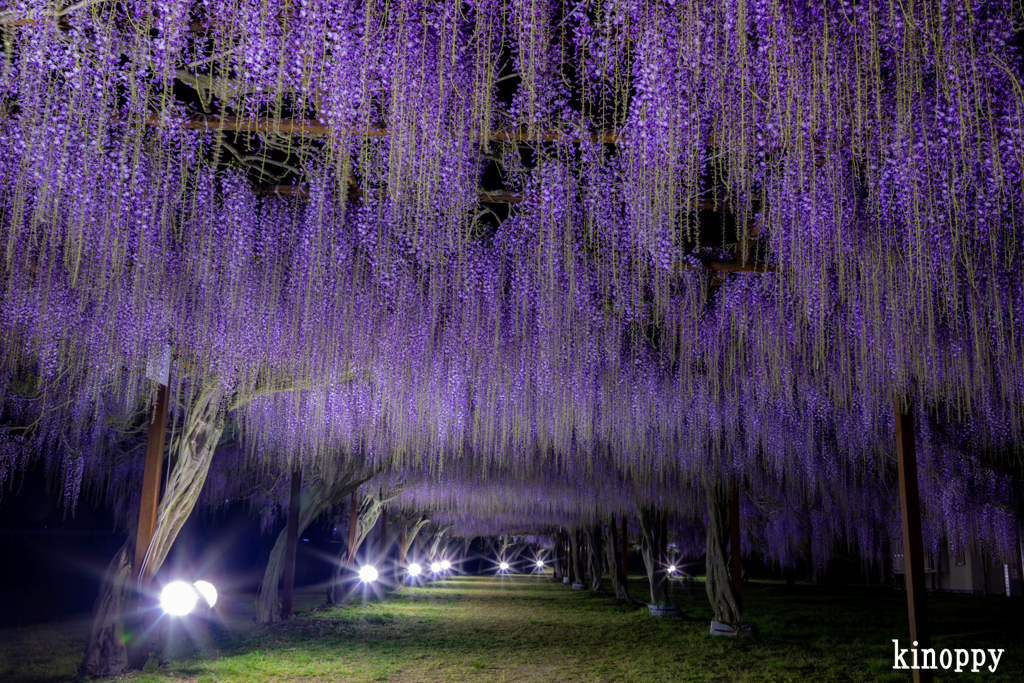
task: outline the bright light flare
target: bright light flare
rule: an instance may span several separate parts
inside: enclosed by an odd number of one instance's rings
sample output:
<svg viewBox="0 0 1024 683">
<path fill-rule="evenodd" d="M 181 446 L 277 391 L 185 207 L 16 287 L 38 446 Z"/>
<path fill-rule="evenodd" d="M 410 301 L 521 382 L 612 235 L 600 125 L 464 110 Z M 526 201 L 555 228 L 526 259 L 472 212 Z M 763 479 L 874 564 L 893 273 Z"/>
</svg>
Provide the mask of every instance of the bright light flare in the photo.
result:
<svg viewBox="0 0 1024 683">
<path fill-rule="evenodd" d="M 503 571 L 507 571 L 509 568 L 509 563 L 507 562 L 502 561 L 499 566 L 500 570 Z"/>
<path fill-rule="evenodd" d="M 668 572 L 673 574 L 677 572 L 677 569 L 675 565 L 670 565 L 668 568 Z"/>
<path fill-rule="evenodd" d="M 434 562 L 430 565 L 430 569 L 432 573 L 439 573 L 442 571 L 441 562 Z"/>
<path fill-rule="evenodd" d="M 218 595 L 216 588 L 210 583 L 204 580 L 194 582 L 193 587 L 195 590 L 203 599 L 206 603 L 208 608 L 213 608 L 217 601 Z"/>
<path fill-rule="evenodd" d="M 539 569 L 544 569 L 545 565 L 543 561 L 539 560 L 537 561 L 536 562 L 536 567 Z"/>
<path fill-rule="evenodd" d="M 377 580 L 379 575 L 375 567 L 371 565 L 364 565 L 359 570 L 359 577 L 361 582 L 367 583 L 371 583 Z"/>
<path fill-rule="evenodd" d="M 408 566 L 407 571 L 408 575 L 414 577 L 419 576 L 422 571 L 422 567 L 417 563 L 413 563 Z"/>
<path fill-rule="evenodd" d="M 162 590 L 160 599 L 161 607 L 165 613 L 175 616 L 185 616 L 195 609 L 199 596 L 195 588 L 185 581 L 175 581 L 166 585 Z"/>
<path fill-rule="evenodd" d="M 441 569 L 445 571 L 447 571 L 451 566 L 451 562 L 447 560 L 442 560 L 441 563 Z"/>
</svg>

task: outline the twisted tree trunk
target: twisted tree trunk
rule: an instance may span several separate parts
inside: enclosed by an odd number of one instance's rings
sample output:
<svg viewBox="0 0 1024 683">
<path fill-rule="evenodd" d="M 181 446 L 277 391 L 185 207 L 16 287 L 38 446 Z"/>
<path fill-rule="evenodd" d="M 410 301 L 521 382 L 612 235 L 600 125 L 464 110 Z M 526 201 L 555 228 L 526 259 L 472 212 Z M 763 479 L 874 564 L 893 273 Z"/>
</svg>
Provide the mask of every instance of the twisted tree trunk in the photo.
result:
<svg viewBox="0 0 1024 683">
<path fill-rule="evenodd" d="M 146 633 L 145 624 L 132 624 L 132 630 L 138 637 L 130 639 L 131 652 L 126 648 L 124 636 L 125 609 L 136 586 L 131 580 L 132 575 L 140 577 L 143 583 L 158 572 L 182 527 L 193 509 L 207 477 L 214 452 L 224 428 L 223 417 L 220 413 L 223 394 L 218 386 L 203 387 L 193 401 L 180 435 L 170 447 L 170 453 L 177 455 L 159 509 L 156 528 L 141 569 L 135 571 L 131 555 L 125 555 L 127 544 L 120 549 L 105 571 L 94 608 L 92 629 L 79 670 L 81 676 L 109 676 L 123 673 L 128 667 L 143 668 L 152 644 L 146 640 L 137 640 Z"/>
<path fill-rule="evenodd" d="M 358 504 L 353 543 L 339 553 L 331 580 L 327 589 L 327 600 L 329 604 L 341 604 L 349 593 L 345 589 L 345 579 L 352 570 L 351 566 L 355 561 L 358 550 L 376 522 L 382 508 L 382 502 L 373 495 L 366 495 Z"/>
<path fill-rule="evenodd" d="M 428 561 L 433 562 L 438 553 L 439 548 L 446 532 L 451 529 L 453 525 L 448 525 L 438 529 L 428 541 L 426 553 L 427 555 Z"/>
<path fill-rule="evenodd" d="M 124 619 L 125 607 L 131 596 L 133 543 L 129 538 L 117 552 L 104 573 L 99 593 L 93 607 L 93 620 L 86 647 L 84 658 L 79 667 L 79 676 L 85 678 L 114 676 L 124 672 L 128 665 L 124 634 Z"/>
<path fill-rule="evenodd" d="M 663 519 L 664 513 L 652 507 L 642 507 L 640 511 L 639 518 L 641 529 L 640 545 L 650 585 L 651 604 L 668 604 L 669 600 L 668 589 L 668 575 L 666 559 L 663 555 L 663 548 L 665 544 Z"/>
<path fill-rule="evenodd" d="M 584 528 L 584 532 L 586 540 L 587 558 L 588 569 L 590 576 L 590 590 L 596 592 L 601 590 L 603 586 L 602 547 L 602 532 L 600 523 L 595 523 Z"/>
<path fill-rule="evenodd" d="M 373 476 L 376 472 L 354 480 L 354 467 L 351 465 L 333 481 L 322 478 L 309 487 L 301 496 L 298 518 L 298 534 L 301 535 L 308 526 L 329 507 L 340 502 Z M 256 598 L 256 621 L 265 624 L 279 621 L 281 617 L 279 609 L 279 583 L 283 574 L 287 541 L 286 530 L 281 530 L 271 552 Z"/>
<path fill-rule="evenodd" d="M 725 551 L 730 532 L 729 519 L 729 493 L 725 484 L 706 483 L 705 488 L 708 500 L 708 525 L 706 537 L 706 562 L 707 568 L 706 591 L 717 621 L 724 623 L 736 625 L 742 621 L 741 600 L 734 587 L 729 575 L 729 558 Z"/>
<path fill-rule="evenodd" d="M 572 573 L 570 557 L 571 553 L 570 549 L 569 534 L 566 530 L 560 534 L 559 541 L 559 562 L 561 567 L 563 578 L 568 577 L 571 583 L 572 577 Z"/>
<path fill-rule="evenodd" d="M 572 582 L 574 584 L 584 584 L 584 572 L 581 548 L 582 534 L 582 530 L 576 529 L 569 533 L 570 543 L 570 567 Z"/>
<path fill-rule="evenodd" d="M 551 530 L 550 535 L 553 541 L 551 550 L 550 563 L 552 567 L 552 580 L 561 584 L 564 574 L 562 564 L 562 536 L 560 531 L 556 530 Z"/>
<path fill-rule="evenodd" d="M 353 543 L 339 553 L 331 580 L 327 589 L 327 599 L 329 604 L 341 604 L 349 593 L 345 588 L 345 580 L 351 571 L 359 548 L 376 523 L 385 504 L 392 501 L 401 493 L 402 489 L 398 488 L 378 496 L 366 495 L 359 503 L 357 510 L 355 533 Z"/>
<path fill-rule="evenodd" d="M 614 517 L 611 517 L 604 529 L 604 547 L 613 589 L 618 600 L 629 600 L 625 568 L 622 564 L 619 546 L 619 536 Z"/>
<path fill-rule="evenodd" d="M 407 559 L 409 551 L 413 546 L 422 529 L 431 521 L 426 516 L 420 516 L 417 520 L 406 527 L 406 533 L 401 548 L 401 556 Z"/>
</svg>

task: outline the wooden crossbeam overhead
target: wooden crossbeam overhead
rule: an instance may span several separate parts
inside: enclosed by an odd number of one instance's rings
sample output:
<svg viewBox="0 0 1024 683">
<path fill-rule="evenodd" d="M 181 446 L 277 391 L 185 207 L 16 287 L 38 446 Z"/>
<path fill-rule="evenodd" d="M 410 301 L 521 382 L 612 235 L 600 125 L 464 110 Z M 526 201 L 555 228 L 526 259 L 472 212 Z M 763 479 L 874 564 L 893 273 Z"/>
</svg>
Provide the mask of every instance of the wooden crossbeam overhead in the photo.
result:
<svg viewBox="0 0 1024 683">
<path fill-rule="evenodd" d="M 309 193 L 308 187 L 304 185 L 259 185 L 254 187 L 254 193 L 258 196 L 273 196 L 295 198 L 303 198 L 308 197 Z M 503 204 L 520 204 L 523 200 L 523 196 L 505 191 L 491 191 L 481 190 L 478 198 L 480 203 Z M 349 196 L 360 197 L 364 196 L 364 191 L 358 188 L 352 188 Z"/>
<path fill-rule="evenodd" d="M 275 134 L 293 135 L 328 136 L 334 132 L 332 128 L 318 122 L 288 118 L 280 119 L 195 115 L 186 120 L 183 127 L 188 130 L 202 130 L 232 132 L 259 132 Z M 577 142 L 580 138 L 569 132 L 557 130 L 526 131 L 520 130 L 497 130 L 490 133 L 489 140 L 496 142 L 556 142 L 560 141 Z M 387 137 L 391 134 L 389 128 L 383 125 L 362 128 L 350 131 L 362 137 Z M 616 144 L 620 142 L 620 133 L 612 131 L 606 131 L 589 134 L 592 141 L 607 144 Z M 149 116 L 146 121 L 147 125 L 156 126 L 164 125 L 160 117 L 154 114 Z"/>
</svg>

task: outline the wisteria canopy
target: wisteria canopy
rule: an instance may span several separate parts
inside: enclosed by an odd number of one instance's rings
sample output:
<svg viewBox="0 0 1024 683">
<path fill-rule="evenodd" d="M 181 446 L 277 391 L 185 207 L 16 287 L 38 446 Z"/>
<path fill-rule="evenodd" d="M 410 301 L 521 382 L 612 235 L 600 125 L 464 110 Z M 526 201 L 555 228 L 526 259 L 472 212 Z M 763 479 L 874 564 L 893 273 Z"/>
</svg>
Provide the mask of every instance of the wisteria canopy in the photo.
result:
<svg viewBox="0 0 1024 683">
<path fill-rule="evenodd" d="M 822 565 L 838 541 L 876 558 L 900 535 L 895 489 L 894 400 L 915 412 L 926 542 L 1010 555 L 1015 544 L 1024 422 L 1024 101 L 1021 87 L 1023 6 L 1018 2 L 739 0 L 79 0 L 0 0 L 0 386 L 3 422 L 0 483 L 41 459 L 72 510 L 85 492 L 137 513 L 145 425 L 157 384 L 146 378 L 170 356 L 171 432 L 201 394 L 213 398 L 231 439 L 215 454 L 201 500 L 212 506 L 244 496 L 267 513 L 286 499 L 287 481 L 257 497 L 243 483 L 301 467 L 308 479 L 355 458 L 403 489 L 393 506 L 426 512 L 460 534 L 533 533 L 651 504 L 670 512 L 677 540 L 700 533 L 707 481 L 738 481 L 743 489 L 744 549 L 784 563 L 802 557 Z"/>
</svg>

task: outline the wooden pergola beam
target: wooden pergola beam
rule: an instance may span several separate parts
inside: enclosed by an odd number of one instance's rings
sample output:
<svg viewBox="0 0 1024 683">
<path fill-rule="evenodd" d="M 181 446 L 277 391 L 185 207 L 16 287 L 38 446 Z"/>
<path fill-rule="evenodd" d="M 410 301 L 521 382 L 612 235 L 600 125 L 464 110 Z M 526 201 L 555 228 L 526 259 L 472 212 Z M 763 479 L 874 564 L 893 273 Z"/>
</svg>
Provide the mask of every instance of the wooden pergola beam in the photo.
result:
<svg viewBox="0 0 1024 683">
<path fill-rule="evenodd" d="M 334 129 L 318 122 L 290 118 L 274 119 L 259 117 L 215 116 L 195 115 L 184 121 L 183 128 L 187 130 L 196 130 L 293 135 L 329 136 L 334 133 Z M 579 142 L 582 137 L 566 131 L 546 129 L 537 131 L 523 130 L 496 130 L 491 132 L 488 139 L 493 142 Z M 358 136 L 374 138 L 391 136 L 391 130 L 386 126 L 381 124 L 349 130 Z M 589 134 L 590 141 L 605 144 L 619 144 L 621 133 L 614 131 L 601 131 Z M 158 127 L 165 124 L 157 114 L 151 114 L 146 120 L 147 125 Z"/>
</svg>

